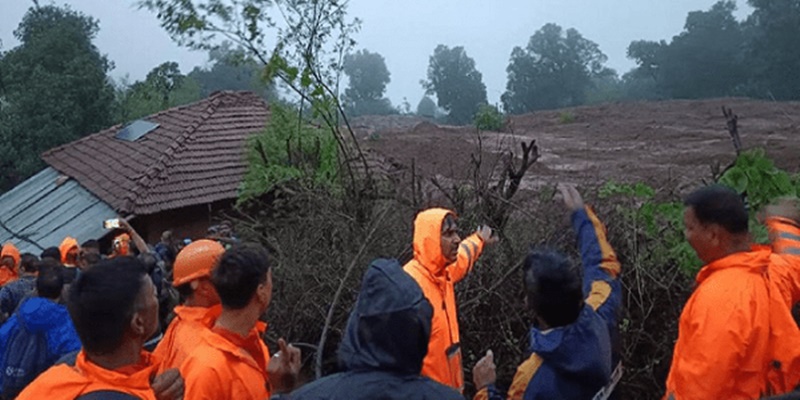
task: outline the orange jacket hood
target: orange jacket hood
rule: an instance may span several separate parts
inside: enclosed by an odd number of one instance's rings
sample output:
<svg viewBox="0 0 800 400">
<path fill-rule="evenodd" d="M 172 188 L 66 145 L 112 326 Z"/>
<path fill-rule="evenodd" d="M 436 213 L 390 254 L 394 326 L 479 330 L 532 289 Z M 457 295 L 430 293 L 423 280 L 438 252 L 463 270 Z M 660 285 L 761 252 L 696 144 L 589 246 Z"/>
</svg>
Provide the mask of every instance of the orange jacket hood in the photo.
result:
<svg viewBox="0 0 800 400">
<path fill-rule="evenodd" d="M 429 271 L 433 274 L 438 274 L 441 270 L 447 266 L 447 262 L 442 253 L 441 244 L 441 236 L 442 224 L 445 217 L 449 214 L 455 215 L 455 213 L 449 210 L 441 208 L 433 208 L 420 212 L 415 219 L 413 240 L 414 258 L 418 261 Z"/>
<path fill-rule="evenodd" d="M 71 249 L 75 248 L 79 248 L 79 244 L 77 239 L 68 236 L 60 243 L 59 249 L 61 256 L 61 262 L 66 264 L 68 254 Z"/>
<path fill-rule="evenodd" d="M 14 260 L 15 268 L 18 268 L 20 263 L 21 258 L 20 253 L 17 247 L 13 243 L 9 242 L 4 244 L 0 253 L 0 259 L 4 257 L 10 257 Z"/>
</svg>

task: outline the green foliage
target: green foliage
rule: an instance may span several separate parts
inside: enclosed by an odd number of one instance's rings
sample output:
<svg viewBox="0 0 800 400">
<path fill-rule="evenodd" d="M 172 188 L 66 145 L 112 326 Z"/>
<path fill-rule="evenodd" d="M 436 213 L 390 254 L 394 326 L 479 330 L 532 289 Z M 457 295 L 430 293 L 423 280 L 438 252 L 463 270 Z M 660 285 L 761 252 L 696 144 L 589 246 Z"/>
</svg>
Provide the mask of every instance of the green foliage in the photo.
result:
<svg viewBox="0 0 800 400">
<path fill-rule="evenodd" d="M 211 93 L 222 90 L 253 91 L 268 100 L 276 100 L 277 96 L 272 81 L 263 81 L 261 77 L 263 66 L 247 54 L 243 48 L 233 48 L 230 43 L 226 41 L 217 48 L 209 50 L 209 67 L 195 67 L 186 77 L 193 80 L 199 85 L 201 98 L 208 97 Z"/>
<path fill-rule="evenodd" d="M 275 186 L 291 181 L 311 187 L 337 190 L 339 182 L 338 177 L 338 161 L 337 144 L 330 131 L 306 124 L 299 115 L 298 110 L 278 104 L 272 104 L 269 124 L 264 132 L 250 139 L 248 145 L 248 169 L 240 195 L 240 202 L 246 201 L 271 191 Z"/>
<path fill-rule="evenodd" d="M 344 94 L 343 98 L 351 115 L 382 115 L 396 113 L 389 100 L 383 97 L 387 85 L 390 81 L 390 74 L 383 58 L 379 53 L 372 53 L 365 49 L 352 54 L 345 55 L 343 65 L 343 72 L 349 77 L 349 84 Z"/>
<path fill-rule="evenodd" d="M 607 58 L 599 49 L 597 44 L 585 38 L 575 29 L 564 30 L 558 25 L 550 23 L 545 25 L 532 36 L 525 48 L 515 47 L 511 54 L 511 59 L 507 68 L 508 78 L 506 91 L 501 98 L 506 113 L 519 114 L 535 110 L 550 109 L 579 105 L 585 103 L 587 91 L 592 87 L 593 77 L 610 73 L 603 66 Z"/>
<path fill-rule="evenodd" d="M 744 31 L 733 15 L 736 6 L 733 0 L 718 1 L 707 11 L 693 11 L 688 14 L 683 32 L 673 37 L 670 43 L 663 42 L 635 41 L 628 47 L 628 56 L 637 62 L 638 67 L 634 76 L 640 79 L 652 79 L 657 85 L 658 90 L 672 98 L 700 98 L 726 96 L 738 94 L 748 79 L 747 67 L 745 63 L 742 44 L 745 40 Z"/>
<path fill-rule="evenodd" d="M 48 5 L 31 7 L 14 33 L 21 44 L 0 56 L 3 92 L 0 113 L 0 140 L 3 144 L 0 157 L 0 190 L 7 189 L 39 171 L 44 165 L 38 156 L 44 151 L 106 128 L 111 124 L 114 89 L 109 83 L 106 73 L 113 67 L 105 56 L 100 54 L 92 42 L 98 31 L 98 24 L 95 19 L 69 8 Z"/>
<path fill-rule="evenodd" d="M 570 124 L 575 122 L 576 121 L 576 117 L 572 112 L 568 111 L 564 111 L 559 113 L 559 122 L 562 124 Z"/>
<path fill-rule="evenodd" d="M 754 96 L 784 100 L 793 100 L 800 99 L 800 76 L 797 72 L 800 68 L 800 53 L 797 46 L 797 39 L 800 35 L 800 0 L 748 0 L 749 4 L 755 9 L 744 25 L 744 29 L 749 33 L 749 41 L 745 58 L 751 61 L 752 79 L 755 83 L 752 88 Z"/>
<path fill-rule="evenodd" d="M 719 182 L 732 188 L 741 193 L 747 193 L 748 203 L 753 210 L 759 210 L 764 206 L 783 196 L 800 196 L 800 186 L 796 177 L 792 177 L 786 172 L 777 168 L 772 160 L 766 156 L 763 149 L 753 149 L 744 152 L 737 157 L 735 164 L 720 177 Z"/>
<path fill-rule="evenodd" d="M 694 251 L 685 239 L 683 233 L 683 207 L 680 202 L 668 201 L 659 201 L 655 199 L 655 189 L 643 183 L 632 184 L 621 184 L 610 180 L 600 190 L 600 199 L 614 199 L 616 211 L 626 219 L 626 226 L 634 230 L 632 237 L 643 237 L 644 243 L 634 245 L 635 249 L 644 246 L 641 252 L 647 254 L 648 259 L 674 263 L 684 274 L 693 275 L 702 266 L 702 262 L 698 259 Z"/>
<path fill-rule="evenodd" d="M 427 96 L 423 96 L 423 97 L 418 104 L 416 110 L 416 115 L 423 117 L 432 118 L 436 117 L 437 110 L 437 106 L 435 102 L 431 98 Z"/>
<path fill-rule="evenodd" d="M 194 79 L 185 76 L 180 73 L 176 62 L 165 62 L 151 70 L 144 81 L 139 81 L 129 85 L 123 83 L 116 89 L 116 111 L 115 122 L 124 123 L 156 113 L 169 108 L 194 102 L 201 99 L 200 86 Z"/>
<path fill-rule="evenodd" d="M 476 70 L 474 60 L 468 56 L 464 48 L 460 46 L 451 48 L 444 45 L 438 45 L 430 59 L 427 74 L 427 80 L 421 82 L 428 95 L 436 95 L 439 106 L 448 112 L 448 120 L 455 124 L 466 124 L 471 122 L 480 105 L 487 103 L 486 87 L 482 81 L 482 74 Z"/>
<path fill-rule="evenodd" d="M 504 115 L 499 111 L 497 107 L 493 105 L 483 104 L 479 108 L 474 118 L 474 123 L 477 129 L 488 131 L 500 131 L 504 128 L 505 120 Z"/>
</svg>

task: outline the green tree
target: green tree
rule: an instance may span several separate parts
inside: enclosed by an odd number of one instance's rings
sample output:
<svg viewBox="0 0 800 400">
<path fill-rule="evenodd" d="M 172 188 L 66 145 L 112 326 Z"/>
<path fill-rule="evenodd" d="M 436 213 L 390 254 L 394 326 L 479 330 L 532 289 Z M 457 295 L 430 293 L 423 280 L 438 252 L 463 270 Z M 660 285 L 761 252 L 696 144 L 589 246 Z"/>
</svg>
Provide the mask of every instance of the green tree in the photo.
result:
<svg viewBox="0 0 800 400">
<path fill-rule="evenodd" d="M 225 41 L 220 46 L 209 51 L 209 67 L 196 67 L 186 76 L 195 81 L 200 87 L 201 97 L 206 97 L 214 92 L 222 90 L 253 91 L 268 100 L 277 100 L 273 82 L 262 79 L 263 65 L 261 65 L 248 54 L 246 50 L 240 47 L 234 48 L 230 42 Z"/>
<path fill-rule="evenodd" d="M 97 49 L 92 42 L 99 29 L 97 20 L 67 7 L 45 6 L 36 5 L 28 10 L 14 34 L 21 44 L 5 53 L 0 61 L 3 86 L 0 139 L 4 144 L 0 157 L 3 161 L 0 167 L 0 189 L 7 189 L 41 169 L 44 165 L 38 156 L 44 151 L 71 141 L 109 126 L 113 118 L 112 109 L 114 90 L 106 75 L 113 65 Z"/>
<path fill-rule="evenodd" d="M 436 117 L 437 109 L 436 103 L 428 96 L 423 96 L 423 97 L 418 104 L 416 108 L 416 114 L 423 117 L 434 118 Z"/>
<path fill-rule="evenodd" d="M 737 9 L 733 0 L 718 1 L 707 11 L 691 11 L 687 16 L 683 31 L 672 38 L 670 43 L 665 42 L 633 41 L 628 48 L 628 57 L 634 59 L 638 65 L 630 77 L 654 82 L 659 96 L 671 98 L 705 98 L 741 94 L 748 80 L 748 74 L 743 51 L 746 38 L 743 29 L 732 13 Z"/>
<path fill-rule="evenodd" d="M 165 62 L 151 70 L 147 75 L 144 81 L 139 81 L 129 85 L 123 82 L 117 89 L 116 93 L 117 111 L 116 122 L 125 123 L 173 107 L 197 101 L 202 98 L 199 84 L 193 78 L 181 75 L 177 62 Z"/>
<path fill-rule="evenodd" d="M 379 53 L 372 53 L 364 49 L 355 53 L 346 55 L 343 64 L 343 71 L 348 77 L 349 83 L 343 97 L 346 107 L 354 115 L 364 115 L 369 114 L 378 115 L 396 113 L 389 100 L 383 97 L 386 89 L 386 85 L 390 82 L 390 74 L 383 58 Z"/>
<path fill-rule="evenodd" d="M 558 25 L 550 23 L 545 25 L 532 36 L 525 48 L 515 47 L 512 52 L 510 62 L 507 68 L 508 78 L 506 92 L 500 97 L 506 112 L 517 114 L 535 110 L 565 107 L 583 104 L 594 77 L 607 71 L 602 67 L 607 58 L 599 49 L 598 45 L 584 37 L 575 29 L 564 30 Z"/>
<path fill-rule="evenodd" d="M 486 88 L 482 80 L 482 74 L 476 69 L 474 60 L 468 56 L 464 48 L 460 46 L 451 48 L 444 45 L 438 45 L 430 59 L 427 74 L 427 81 L 421 82 L 428 95 L 436 95 L 439 106 L 448 112 L 448 119 L 451 123 L 462 124 L 470 123 L 481 104 L 487 104 Z"/>
<path fill-rule="evenodd" d="M 800 36 L 800 0 L 747 0 L 755 10 L 746 22 L 746 31 L 752 35 L 748 48 L 747 56 L 752 62 L 755 96 L 773 98 L 780 100 L 795 100 L 800 98 L 800 50 L 797 41 Z"/>
</svg>

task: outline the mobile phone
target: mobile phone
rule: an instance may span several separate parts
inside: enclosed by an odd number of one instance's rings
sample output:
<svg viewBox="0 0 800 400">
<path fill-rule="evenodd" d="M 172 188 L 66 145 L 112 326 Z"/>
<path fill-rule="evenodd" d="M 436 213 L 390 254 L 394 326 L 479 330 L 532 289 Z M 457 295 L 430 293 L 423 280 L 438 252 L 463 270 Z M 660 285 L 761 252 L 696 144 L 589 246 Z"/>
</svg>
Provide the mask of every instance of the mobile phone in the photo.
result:
<svg viewBox="0 0 800 400">
<path fill-rule="evenodd" d="M 115 229 L 120 228 L 120 223 L 119 219 L 115 218 L 116 219 L 109 219 L 104 221 L 103 226 L 106 229 Z"/>
</svg>

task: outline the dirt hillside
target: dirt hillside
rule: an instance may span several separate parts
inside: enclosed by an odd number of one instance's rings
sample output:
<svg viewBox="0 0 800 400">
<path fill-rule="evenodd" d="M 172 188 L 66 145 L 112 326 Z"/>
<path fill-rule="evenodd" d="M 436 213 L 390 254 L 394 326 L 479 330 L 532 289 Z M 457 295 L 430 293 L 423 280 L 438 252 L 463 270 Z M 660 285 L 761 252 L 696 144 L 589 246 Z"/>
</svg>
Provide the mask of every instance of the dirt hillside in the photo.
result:
<svg viewBox="0 0 800 400">
<path fill-rule="evenodd" d="M 463 179 L 469 168 L 471 154 L 477 154 L 480 142 L 485 164 L 492 164 L 499 154 L 512 148 L 519 157 L 521 141 L 535 139 L 542 156 L 527 175 L 525 185 L 528 189 L 563 181 L 595 186 L 610 180 L 625 182 L 644 181 L 658 188 L 670 188 L 683 192 L 709 178 L 714 165 L 727 166 L 734 158 L 734 150 L 721 109 L 723 105 L 732 109 L 739 118 L 739 130 L 744 148 L 763 147 L 780 167 L 793 171 L 800 171 L 800 102 L 781 103 L 734 98 L 694 101 L 671 101 L 618 103 L 539 112 L 510 117 L 509 133 L 484 132 L 479 139 L 475 128 L 444 126 L 411 117 L 387 117 L 360 118 L 357 123 L 364 145 L 396 166 L 410 167 L 413 159 L 418 174 Z"/>
</svg>

